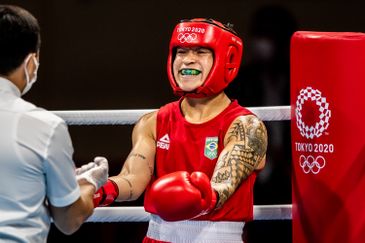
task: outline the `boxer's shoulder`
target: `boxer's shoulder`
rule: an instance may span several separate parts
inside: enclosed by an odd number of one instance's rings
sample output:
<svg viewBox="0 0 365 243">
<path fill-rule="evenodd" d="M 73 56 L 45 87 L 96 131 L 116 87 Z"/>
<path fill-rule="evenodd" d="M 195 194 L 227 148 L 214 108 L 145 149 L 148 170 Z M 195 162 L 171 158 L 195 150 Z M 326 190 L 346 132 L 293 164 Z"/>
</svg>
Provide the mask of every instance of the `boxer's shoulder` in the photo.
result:
<svg viewBox="0 0 365 243">
<path fill-rule="evenodd" d="M 148 126 L 154 124 L 152 123 L 156 123 L 157 117 L 157 115 L 158 111 L 156 111 L 158 110 L 147 113 L 140 117 L 136 124 L 136 125 L 143 126 Z"/>
<path fill-rule="evenodd" d="M 135 135 L 142 134 L 147 135 L 153 137 L 151 138 L 155 138 L 156 136 L 156 126 L 157 116 L 158 110 L 151 112 L 144 115 L 139 119 L 134 128 L 133 134 L 137 134 Z"/>
</svg>

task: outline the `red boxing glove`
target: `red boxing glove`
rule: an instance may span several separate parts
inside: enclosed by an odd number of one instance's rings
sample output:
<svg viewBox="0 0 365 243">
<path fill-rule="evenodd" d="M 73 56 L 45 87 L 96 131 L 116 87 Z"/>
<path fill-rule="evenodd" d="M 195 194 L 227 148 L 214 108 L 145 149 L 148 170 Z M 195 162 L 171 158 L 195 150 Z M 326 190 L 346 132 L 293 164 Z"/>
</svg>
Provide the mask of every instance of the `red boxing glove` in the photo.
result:
<svg viewBox="0 0 365 243">
<path fill-rule="evenodd" d="M 109 179 L 108 179 L 106 183 L 102 186 L 99 189 L 94 195 L 93 199 L 94 205 L 94 207 L 103 206 L 107 206 L 114 202 L 117 197 L 118 197 L 119 193 L 119 189 L 116 183 L 113 181 Z"/>
<path fill-rule="evenodd" d="M 174 221 L 190 219 L 210 212 L 215 207 L 217 199 L 216 193 L 212 188 L 210 184 L 210 180 L 207 175 L 201 172 L 193 172 L 190 176 L 188 172 L 182 171 L 171 173 L 160 178 L 153 183 L 150 191 L 151 201 L 158 215 L 163 219 L 167 221 Z"/>
</svg>

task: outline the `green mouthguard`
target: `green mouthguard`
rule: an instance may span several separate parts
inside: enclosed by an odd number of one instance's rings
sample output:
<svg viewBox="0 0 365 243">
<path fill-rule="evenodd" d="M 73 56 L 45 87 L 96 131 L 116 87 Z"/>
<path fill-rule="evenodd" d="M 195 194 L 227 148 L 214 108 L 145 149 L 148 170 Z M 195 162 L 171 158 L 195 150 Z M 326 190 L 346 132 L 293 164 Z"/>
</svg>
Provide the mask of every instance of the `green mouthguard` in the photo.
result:
<svg viewBox="0 0 365 243">
<path fill-rule="evenodd" d="M 184 69 L 181 71 L 182 75 L 197 75 L 201 73 L 201 71 L 193 69 Z"/>
</svg>

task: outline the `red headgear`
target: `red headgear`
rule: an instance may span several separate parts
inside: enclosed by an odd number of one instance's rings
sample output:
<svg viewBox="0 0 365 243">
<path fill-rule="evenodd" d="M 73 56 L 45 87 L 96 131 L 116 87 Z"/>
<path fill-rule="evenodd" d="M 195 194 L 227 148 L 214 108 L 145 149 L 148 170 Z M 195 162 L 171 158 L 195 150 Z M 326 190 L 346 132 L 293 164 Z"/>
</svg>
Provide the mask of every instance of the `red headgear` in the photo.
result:
<svg viewBox="0 0 365 243">
<path fill-rule="evenodd" d="M 241 62 L 243 47 L 242 41 L 230 27 L 211 19 L 195 18 L 197 19 L 186 20 L 182 20 L 175 28 L 170 42 L 167 66 L 167 71 L 169 80 L 175 94 L 181 96 L 185 95 L 186 96 L 200 98 L 217 94 L 224 90 L 228 85 L 237 75 Z M 213 51 L 214 55 L 214 62 L 209 74 L 202 85 L 194 91 L 188 92 L 183 91 L 177 84 L 174 77 L 172 67 L 176 52 L 176 47 L 198 47 L 196 46 L 207 48 Z"/>
</svg>

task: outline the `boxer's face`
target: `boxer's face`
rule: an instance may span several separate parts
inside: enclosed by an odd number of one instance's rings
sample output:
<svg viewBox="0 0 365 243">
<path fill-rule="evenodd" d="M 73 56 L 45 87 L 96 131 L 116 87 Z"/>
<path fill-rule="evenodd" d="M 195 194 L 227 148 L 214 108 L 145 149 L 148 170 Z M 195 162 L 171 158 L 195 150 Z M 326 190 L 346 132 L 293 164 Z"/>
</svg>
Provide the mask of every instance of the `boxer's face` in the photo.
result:
<svg viewBox="0 0 365 243">
<path fill-rule="evenodd" d="M 183 90 L 189 92 L 194 90 L 199 87 L 203 84 L 211 69 L 213 64 L 213 55 L 212 51 L 206 48 L 198 47 L 192 48 L 177 48 L 176 56 L 173 63 L 173 69 L 174 77 L 179 87 Z"/>
</svg>

